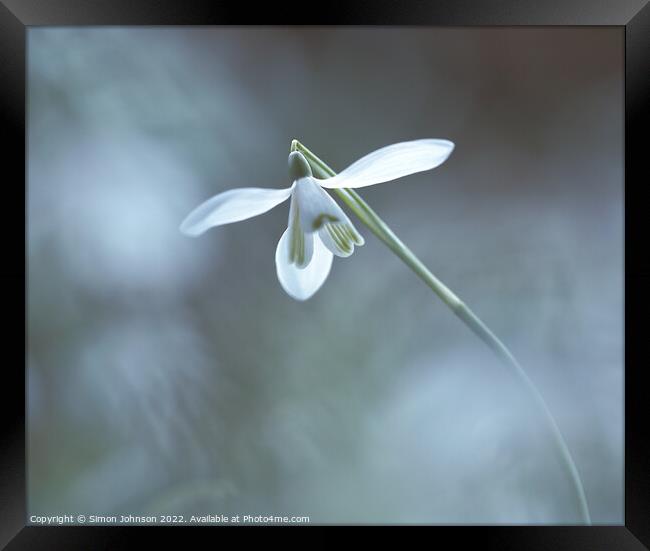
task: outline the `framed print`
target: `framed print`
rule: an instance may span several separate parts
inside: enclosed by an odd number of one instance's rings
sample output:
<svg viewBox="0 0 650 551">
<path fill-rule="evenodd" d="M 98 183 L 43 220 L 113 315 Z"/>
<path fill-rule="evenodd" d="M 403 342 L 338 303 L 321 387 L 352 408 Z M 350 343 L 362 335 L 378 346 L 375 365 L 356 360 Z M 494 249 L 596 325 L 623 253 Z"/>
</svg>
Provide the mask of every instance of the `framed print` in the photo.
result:
<svg viewBox="0 0 650 551">
<path fill-rule="evenodd" d="M 607 7 L 577 2 L 545 7 L 528 2 L 350 3 L 319 21 L 299 20 L 289 5 L 265 20 L 248 20 L 227 4 L 2 1 L 0 38 L 7 202 L 26 231 L 22 243 L 6 223 L 7 343 L 15 351 L 24 334 L 24 361 L 7 361 L 0 536 L 7 549 L 127 548 L 139 528 L 165 527 L 164 537 L 192 538 L 197 527 L 399 526 L 436 528 L 460 542 L 503 549 L 645 549 L 649 544 L 644 339 L 648 268 L 643 207 L 650 37 L 650 9 L 643 0 L 629 0 Z"/>
</svg>

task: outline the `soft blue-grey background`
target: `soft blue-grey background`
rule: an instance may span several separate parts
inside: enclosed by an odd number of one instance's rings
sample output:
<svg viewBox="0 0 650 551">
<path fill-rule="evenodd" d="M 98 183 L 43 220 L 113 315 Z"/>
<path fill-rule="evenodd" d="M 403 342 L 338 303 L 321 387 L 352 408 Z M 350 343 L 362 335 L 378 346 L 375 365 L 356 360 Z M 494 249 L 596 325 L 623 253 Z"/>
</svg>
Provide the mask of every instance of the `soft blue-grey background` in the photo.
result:
<svg viewBox="0 0 650 551">
<path fill-rule="evenodd" d="M 177 225 L 200 202 L 219 191 L 242 186 L 288 187 L 286 160 L 291 138 L 298 138 L 338 170 L 377 147 L 408 139 L 434 137 L 453 139 L 457 149 L 441 168 L 361 191 L 364 197 L 440 278 L 456 291 L 512 349 L 547 400 L 575 458 L 595 523 L 623 522 L 623 241 L 622 124 L 623 32 L 612 28 L 135 28 L 30 28 L 29 33 L 28 247 L 29 251 L 28 452 L 30 514 L 80 513 L 273 514 L 310 516 L 312 522 L 481 523 L 578 523 L 572 488 L 554 454 L 541 417 L 507 371 L 416 277 L 360 225 L 368 243 L 348 259 L 336 259 L 329 280 L 312 300 L 299 304 L 284 294 L 275 276 L 274 249 L 286 225 L 287 204 L 261 217 L 213 230 L 196 240 L 181 236 Z"/>
</svg>

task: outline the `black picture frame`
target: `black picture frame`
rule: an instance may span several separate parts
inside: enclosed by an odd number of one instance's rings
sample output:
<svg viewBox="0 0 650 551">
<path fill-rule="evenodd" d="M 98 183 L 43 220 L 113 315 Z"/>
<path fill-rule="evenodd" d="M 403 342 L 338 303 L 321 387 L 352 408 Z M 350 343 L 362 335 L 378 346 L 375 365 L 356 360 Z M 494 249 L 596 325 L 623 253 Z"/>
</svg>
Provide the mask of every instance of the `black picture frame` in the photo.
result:
<svg viewBox="0 0 650 551">
<path fill-rule="evenodd" d="M 26 32 L 29 26 L 287 24 L 477 26 L 615 26 L 625 33 L 625 316 L 625 523 L 619 526 L 437 527 L 435 537 L 453 538 L 453 546 L 478 545 L 498 549 L 636 550 L 650 547 L 650 442 L 648 424 L 644 421 L 650 410 L 645 400 L 644 323 L 640 315 L 648 309 L 650 267 L 645 240 L 647 225 L 642 195 L 650 179 L 644 139 L 649 125 L 650 71 L 650 7 L 647 0 L 551 0 L 544 2 L 530 0 L 368 1 L 346 1 L 336 8 L 329 3 L 317 6 L 318 21 L 309 21 L 304 3 L 288 3 L 251 9 L 241 3 L 216 1 L 130 0 L 0 0 L 0 130 L 5 139 L 2 157 L 5 204 L 1 279 L 4 289 L 4 340 L 7 351 L 2 372 L 2 452 L 0 456 L 0 544 L 7 549 L 114 549 L 127 547 L 133 538 L 141 539 L 143 531 L 128 527 L 26 527 L 25 412 L 25 358 L 28 336 L 25 323 L 26 287 L 26 204 L 25 196 L 26 172 L 25 144 Z M 163 532 L 146 529 L 148 547 L 162 534 L 167 543 L 194 537 L 197 531 L 165 528 Z M 15 234 L 22 221 L 25 231 L 22 240 Z"/>
</svg>

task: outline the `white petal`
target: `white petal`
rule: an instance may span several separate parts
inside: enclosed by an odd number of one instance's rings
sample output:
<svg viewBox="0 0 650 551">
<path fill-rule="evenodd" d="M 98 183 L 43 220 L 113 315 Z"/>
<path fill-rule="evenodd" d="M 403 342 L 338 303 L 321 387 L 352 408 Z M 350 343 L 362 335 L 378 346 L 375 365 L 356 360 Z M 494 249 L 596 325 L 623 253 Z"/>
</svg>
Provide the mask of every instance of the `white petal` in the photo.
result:
<svg viewBox="0 0 650 551">
<path fill-rule="evenodd" d="M 292 197 L 289 212 L 288 230 L 289 250 L 289 262 L 295 264 L 297 268 L 302 269 L 306 267 L 311 261 L 313 254 L 313 245 L 314 237 L 312 232 L 308 233 L 304 232 L 300 224 L 299 211 L 299 206 L 293 195 Z"/>
<path fill-rule="evenodd" d="M 321 188 L 316 179 L 312 177 L 307 177 L 297 180 L 294 185 L 293 199 L 296 203 L 299 211 L 299 216 L 300 224 L 304 232 L 313 232 L 318 230 L 327 222 L 349 222 L 348 218 L 341 208 L 327 192 Z"/>
<path fill-rule="evenodd" d="M 340 257 L 348 257 L 353 253 L 355 245 L 360 246 L 365 243 L 364 239 L 356 230 L 349 220 L 346 222 L 326 222 L 322 228 L 318 232 L 323 244 L 334 254 Z"/>
<path fill-rule="evenodd" d="M 435 168 L 444 162 L 452 152 L 454 144 L 448 140 L 438 139 L 424 139 L 413 141 L 403 142 L 384 147 L 365 156 L 332 178 L 326 179 L 316 179 L 319 184 L 327 188 L 358 188 L 393 180 L 411 174 Z"/>
<path fill-rule="evenodd" d="M 287 229 L 283 234 L 277 245 L 275 259 L 278 278 L 285 291 L 296 300 L 305 300 L 311 297 L 322 285 L 329 274 L 332 263 L 333 255 L 323 244 L 318 235 L 314 235 L 314 247 L 312 261 L 303 269 L 297 268 L 295 264 L 289 263 L 289 230 Z"/>
<path fill-rule="evenodd" d="M 187 216 L 180 226 L 180 232 L 190 236 L 198 236 L 210 228 L 216 226 L 243 220 L 266 212 L 287 199 L 291 194 L 292 188 L 282 189 L 247 188 L 237 188 L 221 193 L 209 199 L 200 205 Z"/>
</svg>

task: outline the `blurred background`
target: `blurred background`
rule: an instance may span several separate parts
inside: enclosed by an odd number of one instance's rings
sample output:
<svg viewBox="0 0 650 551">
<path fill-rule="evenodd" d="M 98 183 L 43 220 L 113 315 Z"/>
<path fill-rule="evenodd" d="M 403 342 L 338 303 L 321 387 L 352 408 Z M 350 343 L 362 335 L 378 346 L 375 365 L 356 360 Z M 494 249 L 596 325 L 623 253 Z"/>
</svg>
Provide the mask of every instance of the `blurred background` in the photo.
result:
<svg viewBox="0 0 650 551">
<path fill-rule="evenodd" d="M 348 259 L 335 259 L 329 280 L 309 302 L 296 302 L 284 293 L 275 275 L 274 250 L 287 222 L 288 203 L 254 219 L 211 230 L 196 240 L 181 235 L 177 227 L 190 210 L 212 195 L 233 187 L 288 187 L 287 158 L 291 139 L 296 137 L 338 171 L 378 147 L 413 138 L 447 138 L 457 143 L 453 155 L 438 169 L 362 190 L 362 195 L 424 262 L 467 303 L 513 351 L 548 402 L 580 470 L 594 523 L 623 523 L 623 31 L 617 28 L 30 28 L 28 38 L 28 426 L 28 514 L 244 514 L 307 515 L 315 523 L 580 523 L 572 487 L 556 457 L 542 417 L 505 367 L 394 255 L 357 222 L 367 242 Z"/>
</svg>

